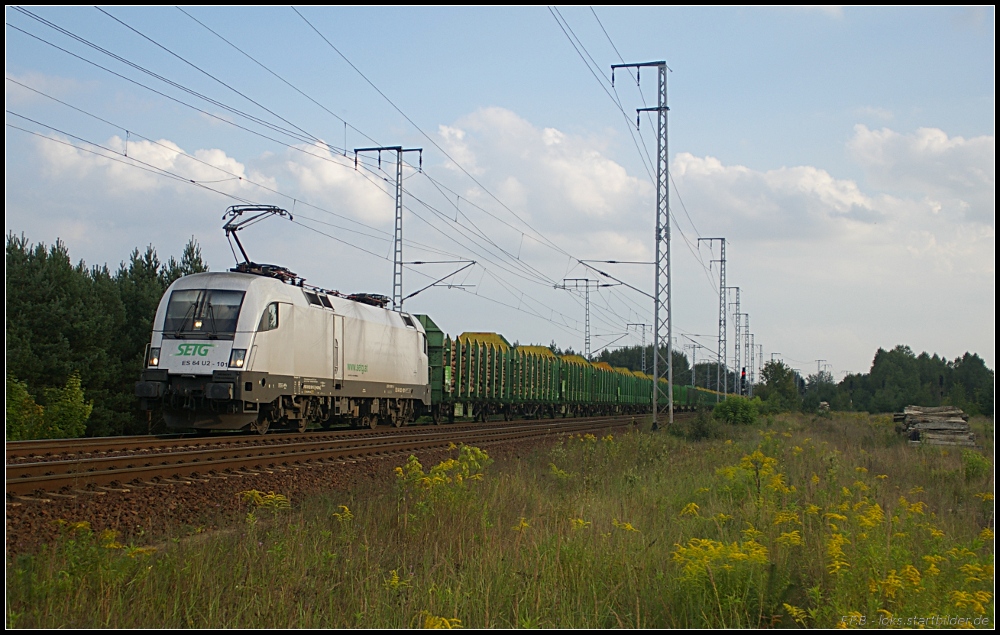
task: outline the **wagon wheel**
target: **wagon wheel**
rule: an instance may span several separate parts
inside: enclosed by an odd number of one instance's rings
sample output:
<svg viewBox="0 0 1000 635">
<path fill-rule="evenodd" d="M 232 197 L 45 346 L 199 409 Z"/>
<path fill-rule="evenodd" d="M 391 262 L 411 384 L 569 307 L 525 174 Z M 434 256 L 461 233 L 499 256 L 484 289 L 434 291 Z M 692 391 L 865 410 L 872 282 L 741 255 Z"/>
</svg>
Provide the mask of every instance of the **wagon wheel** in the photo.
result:
<svg viewBox="0 0 1000 635">
<path fill-rule="evenodd" d="M 405 422 L 405 416 L 401 413 L 393 411 L 387 417 L 391 423 L 395 428 L 399 428 L 403 426 Z"/>
<path fill-rule="evenodd" d="M 504 407 L 503 410 L 503 417 L 504 421 L 510 421 L 511 419 L 511 412 L 509 407 Z"/>
<path fill-rule="evenodd" d="M 308 426 L 308 422 L 304 417 L 293 424 L 294 428 L 299 434 L 305 433 Z"/>
<path fill-rule="evenodd" d="M 269 418 L 265 415 L 260 415 L 255 421 L 250 424 L 250 431 L 260 435 L 265 435 L 269 428 Z"/>
<path fill-rule="evenodd" d="M 432 420 L 435 425 L 441 425 L 443 419 L 440 405 L 436 405 L 432 407 L 431 414 Z"/>
<path fill-rule="evenodd" d="M 369 428 L 373 430 L 377 428 L 378 422 L 378 418 L 373 415 L 364 415 L 361 419 L 361 427 L 365 427 Z"/>
</svg>

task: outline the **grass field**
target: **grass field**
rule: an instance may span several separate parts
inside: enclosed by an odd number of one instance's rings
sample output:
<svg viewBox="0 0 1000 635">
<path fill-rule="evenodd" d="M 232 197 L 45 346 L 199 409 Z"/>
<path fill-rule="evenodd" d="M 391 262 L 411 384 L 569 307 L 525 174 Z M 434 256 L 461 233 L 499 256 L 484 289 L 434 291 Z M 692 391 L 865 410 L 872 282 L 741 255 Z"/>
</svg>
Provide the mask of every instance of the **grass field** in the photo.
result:
<svg viewBox="0 0 1000 635">
<path fill-rule="evenodd" d="M 110 533 L 99 535 L 67 518 L 60 543 L 7 563 L 7 627 L 199 627 L 252 628 L 559 627 L 563 628 L 841 626 L 994 626 L 993 420 L 979 418 L 972 423 L 983 450 L 910 446 L 894 433 L 890 417 L 834 413 L 831 417 L 786 415 L 760 420 L 755 427 L 718 426 L 715 438 L 692 442 L 680 434 L 635 432 L 615 437 L 576 436 L 517 460 L 494 463 L 476 448 L 454 448 L 454 458 L 432 467 L 412 460 L 399 466 L 395 482 L 288 502 L 280 493 L 245 493 L 246 513 L 227 531 L 173 538 L 155 545 L 123 545 Z"/>
</svg>

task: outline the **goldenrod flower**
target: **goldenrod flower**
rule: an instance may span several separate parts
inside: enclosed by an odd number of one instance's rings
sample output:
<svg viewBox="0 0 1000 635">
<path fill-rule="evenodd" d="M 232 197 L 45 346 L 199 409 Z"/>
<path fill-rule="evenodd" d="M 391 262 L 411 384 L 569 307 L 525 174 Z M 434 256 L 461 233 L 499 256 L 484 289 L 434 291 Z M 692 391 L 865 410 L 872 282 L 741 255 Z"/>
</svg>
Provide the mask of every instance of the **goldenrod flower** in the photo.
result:
<svg viewBox="0 0 1000 635">
<path fill-rule="evenodd" d="M 383 584 L 384 587 L 391 590 L 396 590 L 411 586 L 410 577 L 403 581 L 398 574 L 398 570 L 392 570 L 390 577 L 385 580 Z"/>
<path fill-rule="evenodd" d="M 585 529 L 590 527 L 592 523 L 581 518 L 571 518 L 570 521 L 572 530 L 577 531 L 575 530 Z"/>
<path fill-rule="evenodd" d="M 626 522 L 620 522 L 616 519 L 613 519 L 612 525 L 624 531 L 631 532 L 638 532 L 640 531 L 630 523 Z"/>
<path fill-rule="evenodd" d="M 692 515 L 690 516 L 699 516 L 699 507 L 696 503 L 692 502 L 684 507 L 678 516 Z"/>
<path fill-rule="evenodd" d="M 344 523 L 352 521 L 354 517 L 352 513 L 346 505 L 340 505 L 341 512 L 336 512 L 332 514 L 332 517 L 336 519 L 339 523 Z"/>
<path fill-rule="evenodd" d="M 792 530 L 794 531 L 782 533 L 777 539 L 777 543 L 788 546 L 798 546 L 803 544 L 803 540 L 798 530 Z"/>
<path fill-rule="evenodd" d="M 420 624 L 420 628 L 427 629 L 462 629 L 461 620 L 457 618 L 446 618 L 434 615 L 428 611 L 423 611 L 414 619 Z"/>
<path fill-rule="evenodd" d="M 783 510 L 778 512 L 775 516 L 773 523 L 776 526 L 781 524 L 790 523 L 802 525 L 797 513 L 798 512 Z"/>
<path fill-rule="evenodd" d="M 908 564 L 901 570 L 901 576 L 914 587 L 920 587 L 921 575 L 917 568 Z"/>
<path fill-rule="evenodd" d="M 518 524 L 512 527 L 512 531 L 520 532 L 527 528 L 529 528 L 529 524 L 524 517 L 520 517 Z"/>
<path fill-rule="evenodd" d="M 984 528 L 979 534 L 979 538 L 985 541 L 994 541 L 994 532 L 988 528 Z"/>
<path fill-rule="evenodd" d="M 793 620 L 803 626 L 806 626 L 806 619 L 808 615 L 805 611 L 792 605 L 784 603 L 783 606 L 788 614 L 792 617 Z"/>
</svg>

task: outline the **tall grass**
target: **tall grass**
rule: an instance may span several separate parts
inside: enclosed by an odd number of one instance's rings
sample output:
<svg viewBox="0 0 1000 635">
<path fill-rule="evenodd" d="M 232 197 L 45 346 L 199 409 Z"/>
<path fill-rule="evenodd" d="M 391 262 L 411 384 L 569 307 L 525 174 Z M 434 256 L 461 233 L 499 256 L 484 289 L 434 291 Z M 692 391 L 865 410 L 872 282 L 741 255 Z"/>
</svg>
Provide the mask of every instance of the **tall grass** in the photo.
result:
<svg viewBox="0 0 1000 635">
<path fill-rule="evenodd" d="M 911 447 L 894 434 L 889 419 L 864 415 L 796 416 L 771 417 L 756 428 L 722 426 L 722 438 L 691 443 L 675 436 L 635 432 L 619 437 L 575 436 L 523 459 L 494 462 L 472 448 L 455 448 L 455 458 L 427 468 L 414 459 L 400 465 L 394 486 L 370 485 L 284 505 L 278 495 L 248 494 L 246 514 L 228 531 L 171 540 L 154 551 L 119 544 L 113 534 L 94 535 L 87 527 L 66 523 L 62 540 L 38 554 L 8 562 L 7 627 L 218 627 L 227 628 L 382 627 L 715 627 L 901 625 L 907 619 L 940 616 L 993 619 L 993 430 L 976 458 L 953 449 Z"/>
</svg>

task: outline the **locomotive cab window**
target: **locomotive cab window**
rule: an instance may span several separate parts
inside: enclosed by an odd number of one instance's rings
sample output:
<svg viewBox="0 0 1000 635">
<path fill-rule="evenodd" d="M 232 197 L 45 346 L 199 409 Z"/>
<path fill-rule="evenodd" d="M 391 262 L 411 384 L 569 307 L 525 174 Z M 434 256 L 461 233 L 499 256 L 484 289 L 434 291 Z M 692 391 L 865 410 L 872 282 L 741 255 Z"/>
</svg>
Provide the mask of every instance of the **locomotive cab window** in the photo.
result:
<svg viewBox="0 0 1000 635">
<path fill-rule="evenodd" d="M 329 299 L 326 295 L 320 295 L 318 296 L 321 301 L 322 305 L 326 307 L 327 308 L 333 309 L 332 305 Z"/>
<path fill-rule="evenodd" d="M 190 338 L 225 339 L 233 340 L 238 319 L 245 293 L 241 291 L 204 289 L 192 289 L 190 290 L 176 290 L 171 293 L 163 328 L 164 337 L 181 339 Z"/>
<path fill-rule="evenodd" d="M 321 303 L 318 295 L 314 293 L 306 291 L 305 295 L 310 305 L 318 306 L 322 307 L 322 303 Z"/>
<path fill-rule="evenodd" d="M 262 315 L 258 328 L 258 332 L 270 331 L 278 328 L 279 324 L 279 318 L 278 303 L 274 302 L 269 304 L 265 309 Z"/>
<path fill-rule="evenodd" d="M 401 316 L 404 322 L 407 326 L 411 328 L 415 328 L 415 326 L 410 316 L 406 314 L 401 314 Z"/>
</svg>

